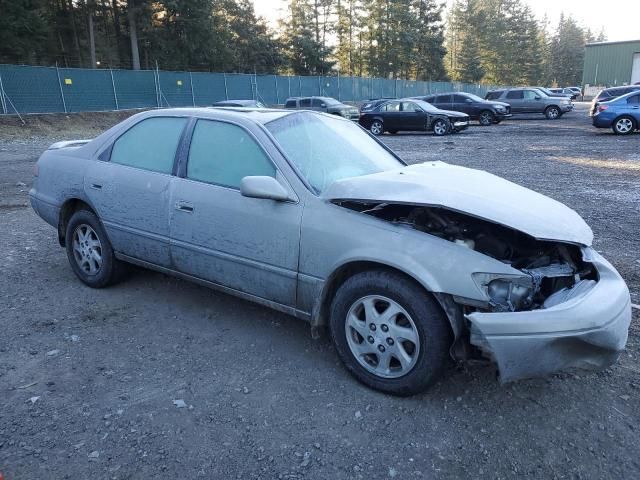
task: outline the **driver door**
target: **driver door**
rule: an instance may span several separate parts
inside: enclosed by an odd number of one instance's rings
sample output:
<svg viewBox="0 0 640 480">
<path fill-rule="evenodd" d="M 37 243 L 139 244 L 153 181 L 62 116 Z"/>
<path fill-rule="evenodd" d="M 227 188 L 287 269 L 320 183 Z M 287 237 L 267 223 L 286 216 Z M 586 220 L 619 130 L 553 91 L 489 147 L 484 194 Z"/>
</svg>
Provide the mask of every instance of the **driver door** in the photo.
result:
<svg viewBox="0 0 640 480">
<path fill-rule="evenodd" d="M 426 114 L 418 105 L 413 102 L 403 101 L 405 102 L 401 102 L 401 109 L 403 117 L 403 122 L 407 130 L 426 130 Z"/>
<path fill-rule="evenodd" d="M 302 207 L 299 203 L 244 197 L 240 192 L 240 181 L 246 176 L 274 176 L 294 198 L 294 194 L 268 155 L 252 134 L 240 126 L 228 122 L 199 119 L 194 127 L 185 170 L 173 180 L 171 195 L 170 233 L 171 251 L 174 268 L 183 273 L 287 306 L 295 307 Z"/>
</svg>

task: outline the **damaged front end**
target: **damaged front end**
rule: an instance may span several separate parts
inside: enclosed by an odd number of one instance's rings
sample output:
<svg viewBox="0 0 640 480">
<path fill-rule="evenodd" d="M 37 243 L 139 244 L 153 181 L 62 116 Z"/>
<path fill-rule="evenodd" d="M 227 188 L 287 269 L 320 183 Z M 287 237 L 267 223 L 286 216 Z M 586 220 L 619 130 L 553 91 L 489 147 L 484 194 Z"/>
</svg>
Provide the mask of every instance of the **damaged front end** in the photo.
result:
<svg viewBox="0 0 640 480">
<path fill-rule="evenodd" d="M 340 206 L 382 219 L 398 226 L 414 229 L 473 250 L 509 265 L 521 273 L 508 275 L 477 271 L 470 265 L 470 272 L 479 294 L 473 298 L 450 296 L 462 311 L 464 322 L 455 343 L 463 342 L 472 348 L 452 348 L 452 352 L 472 352 L 494 360 L 498 364 L 501 382 L 545 374 L 569 367 L 602 368 L 614 363 L 625 344 L 631 315 L 628 289 L 615 269 L 589 247 L 559 240 L 542 240 L 507 226 L 439 206 L 352 200 L 332 200 Z"/>
</svg>

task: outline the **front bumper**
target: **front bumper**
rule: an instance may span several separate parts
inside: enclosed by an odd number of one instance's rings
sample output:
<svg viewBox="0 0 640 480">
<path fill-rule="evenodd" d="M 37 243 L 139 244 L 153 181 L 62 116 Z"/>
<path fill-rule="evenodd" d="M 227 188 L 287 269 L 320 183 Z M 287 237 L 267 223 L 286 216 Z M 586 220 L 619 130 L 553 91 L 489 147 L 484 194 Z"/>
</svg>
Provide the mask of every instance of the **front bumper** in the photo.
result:
<svg viewBox="0 0 640 480">
<path fill-rule="evenodd" d="M 469 121 L 467 120 L 463 121 L 456 121 L 452 123 L 453 128 L 458 131 L 464 130 L 464 129 L 468 128 L 469 124 Z"/>
<path fill-rule="evenodd" d="M 560 108 L 564 114 L 565 113 L 572 111 L 574 109 L 574 105 L 572 104 L 562 104 L 561 106 L 560 104 Z"/>
<path fill-rule="evenodd" d="M 506 119 L 512 117 L 512 114 L 510 113 L 503 113 L 497 112 L 494 114 L 494 118 L 497 120 L 501 121 Z"/>
<path fill-rule="evenodd" d="M 589 247 L 583 250 L 586 261 L 591 262 L 598 272 L 599 280 L 587 291 L 564 302 L 548 308 L 529 311 L 497 313 L 484 313 L 476 312 L 466 316 L 471 323 L 471 342 L 492 358 L 497 363 L 501 383 L 543 375 L 570 368 L 603 369 L 614 363 L 625 347 L 631 318 L 631 302 L 627 286 L 613 266 Z"/>
</svg>

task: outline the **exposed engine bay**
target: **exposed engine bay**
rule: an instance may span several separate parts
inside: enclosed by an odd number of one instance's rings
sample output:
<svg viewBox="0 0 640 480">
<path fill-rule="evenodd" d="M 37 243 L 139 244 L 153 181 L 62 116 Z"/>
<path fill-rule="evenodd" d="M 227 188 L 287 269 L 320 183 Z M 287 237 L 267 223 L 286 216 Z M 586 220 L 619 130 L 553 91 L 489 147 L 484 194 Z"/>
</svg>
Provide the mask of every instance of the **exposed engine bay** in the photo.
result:
<svg viewBox="0 0 640 480">
<path fill-rule="evenodd" d="M 438 237 L 476 251 L 505 263 L 522 272 L 522 276 L 494 276 L 490 274 L 474 274 L 474 280 L 491 300 L 487 304 L 461 299 L 455 299 L 460 303 L 475 307 L 479 311 L 509 312 L 547 308 L 567 300 L 575 293 L 593 285 L 598 277 L 592 265 L 584 261 L 579 247 L 573 244 L 538 240 L 517 230 L 466 214 L 439 207 L 403 204 L 355 201 L 333 201 L 341 206 Z"/>
</svg>

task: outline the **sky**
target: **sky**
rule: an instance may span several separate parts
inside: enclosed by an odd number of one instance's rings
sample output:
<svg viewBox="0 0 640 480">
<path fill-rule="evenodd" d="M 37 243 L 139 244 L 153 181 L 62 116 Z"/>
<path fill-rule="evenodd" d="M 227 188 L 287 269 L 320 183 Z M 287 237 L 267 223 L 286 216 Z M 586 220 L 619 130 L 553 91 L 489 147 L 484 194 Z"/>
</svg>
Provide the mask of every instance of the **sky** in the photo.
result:
<svg viewBox="0 0 640 480">
<path fill-rule="evenodd" d="M 600 0 L 525 0 L 532 8 L 536 16 L 540 19 L 546 14 L 552 26 L 556 24 L 562 12 L 569 13 L 582 25 L 589 28 L 597 35 L 603 27 L 609 41 L 630 40 L 640 39 L 640 0 L 627 0 L 622 2 L 604 3 Z M 276 27 L 278 18 L 284 17 L 287 0 L 254 0 L 256 13 L 266 18 L 271 25 Z M 452 0 L 447 0 L 447 4 L 451 4 Z M 611 5 L 616 5 L 612 11 Z"/>
</svg>

